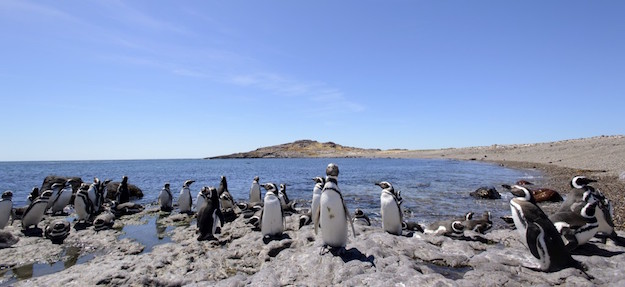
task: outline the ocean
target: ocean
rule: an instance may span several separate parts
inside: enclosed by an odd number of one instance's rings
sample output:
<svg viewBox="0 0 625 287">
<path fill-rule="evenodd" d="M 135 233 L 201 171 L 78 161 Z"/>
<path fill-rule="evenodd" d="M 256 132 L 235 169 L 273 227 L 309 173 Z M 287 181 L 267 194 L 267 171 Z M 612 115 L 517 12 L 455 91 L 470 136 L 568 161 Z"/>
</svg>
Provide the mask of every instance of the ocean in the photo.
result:
<svg viewBox="0 0 625 287">
<path fill-rule="evenodd" d="M 445 159 L 398 159 L 325 158 L 321 159 L 224 159 L 214 160 L 192 159 L 158 160 L 51 161 L 33 162 L 0 162 L 0 191 L 12 190 L 14 206 L 24 206 L 31 188 L 40 187 L 46 175 L 77 176 L 90 183 L 94 177 L 119 181 L 126 174 L 130 182 L 142 189 L 145 197 L 133 200 L 146 205 L 156 204 L 158 195 L 164 183 L 169 182 L 176 197 L 183 183 L 188 178 L 196 181 L 191 187 L 193 199 L 203 186 L 218 186 L 222 175 L 226 176 L 229 190 L 236 201 L 247 201 L 253 177 L 260 176 L 260 182 L 286 183 L 289 198 L 297 202 L 299 207 L 309 207 L 314 183 L 312 178 L 325 175 L 325 168 L 329 162 L 336 163 L 340 168 L 339 184 L 348 208 L 353 212 L 358 207 L 374 219 L 379 219 L 380 188 L 373 183 L 384 181 L 392 183 L 396 190 L 400 190 L 404 200 L 403 207 L 406 220 L 426 223 L 461 215 L 469 211 L 480 213 L 490 211 L 495 218 L 509 213 L 510 194 L 501 190 L 501 184 L 510 184 L 520 179 L 535 180 L 543 175 L 536 171 L 505 168 L 496 164 L 473 161 L 460 161 Z M 482 186 L 495 186 L 502 193 L 502 200 L 480 200 L 470 197 L 468 193 Z"/>
</svg>

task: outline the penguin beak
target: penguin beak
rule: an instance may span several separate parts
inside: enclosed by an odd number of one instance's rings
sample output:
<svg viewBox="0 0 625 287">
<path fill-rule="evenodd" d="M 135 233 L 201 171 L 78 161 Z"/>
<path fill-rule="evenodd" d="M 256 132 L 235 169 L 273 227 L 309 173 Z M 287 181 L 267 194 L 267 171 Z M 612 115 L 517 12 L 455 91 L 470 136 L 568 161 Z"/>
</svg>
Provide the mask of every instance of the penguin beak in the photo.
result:
<svg viewBox="0 0 625 287">
<path fill-rule="evenodd" d="M 376 182 L 375 184 L 376 186 L 380 186 L 381 188 L 381 183 L 380 182 Z"/>
</svg>

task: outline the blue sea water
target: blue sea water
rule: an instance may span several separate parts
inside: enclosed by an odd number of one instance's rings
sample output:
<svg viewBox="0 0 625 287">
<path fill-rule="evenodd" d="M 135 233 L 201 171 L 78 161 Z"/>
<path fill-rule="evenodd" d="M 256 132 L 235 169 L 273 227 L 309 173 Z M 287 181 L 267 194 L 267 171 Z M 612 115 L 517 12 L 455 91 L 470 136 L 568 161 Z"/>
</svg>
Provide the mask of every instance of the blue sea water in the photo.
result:
<svg viewBox="0 0 625 287">
<path fill-rule="evenodd" d="M 40 187 L 46 175 L 77 176 L 90 183 L 94 177 L 119 181 L 126 174 L 129 178 L 129 182 L 143 189 L 144 198 L 134 200 L 143 204 L 154 204 L 164 183 L 169 182 L 176 196 L 184 181 L 190 179 L 197 180 L 192 186 L 193 199 L 203 186 L 218 186 L 222 175 L 226 176 L 229 189 L 236 201 L 247 201 L 251 183 L 254 176 L 259 176 L 262 182 L 286 183 L 289 199 L 297 201 L 301 207 L 309 206 L 314 184 L 312 177 L 324 176 L 327 163 L 334 162 L 340 167 L 339 184 L 348 207 L 352 212 L 358 207 L 374 218 L 379 217 L 380 189 L 374 182 L 390 181 L 397 190 L 401 190 L 404 200 L 403 207 L 409 220 L 425 223 L 460 215 L 470 211 L 476 212 L 491 211 L 494 217 L 509 214 L 508 202 L 512 195 L 502 192 L 502 200 L 476 200 L 468 194 L 481 186 L 494 186 L 499 188 L 501 184 L 514 182 L 520 179 L 534 179 L 542 175 L 536 171 L 505 168 L 495 164 L 473 161 L 461 161 L 442 159 L 379 159 L 340 158 L 336 159 L 235 159 L 213 160 L 192 159 L 176 160 L 132 160 L 84 161 L 4 162 L 0 162 L 0 191 L 10 190 L 14 192 L 14 206 L 23 206 L 32 187 Z"/>
</svg>

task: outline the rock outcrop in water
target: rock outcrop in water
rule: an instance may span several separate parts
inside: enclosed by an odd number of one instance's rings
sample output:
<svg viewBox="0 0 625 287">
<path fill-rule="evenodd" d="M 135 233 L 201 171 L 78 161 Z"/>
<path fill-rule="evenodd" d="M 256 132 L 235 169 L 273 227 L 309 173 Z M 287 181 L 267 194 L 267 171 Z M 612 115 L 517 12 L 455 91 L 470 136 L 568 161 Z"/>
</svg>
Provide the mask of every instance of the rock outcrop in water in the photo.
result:
<svg viewBox="0 0 625 287">
<path fill-rule="evenodd" d="M 221 159 L 244 158 L 305 158 L 350 157 L 364 157 L 382 151 L 379 149 L 366 149 L 344 146 L 331 142 L 322 143 L 311 140 L 300 140 L 295 142 L 272 146 L 259 148 L 253 151 L 220 156 L 212 157 L 207 159 Z"/>
<path fill-rule="evenodd" d="M 260 232 L 252 230 L 242 217 L 225 225 L 216 242 L 200 242 L 196 240 L 194 219 L 182 214 L 160 215 L 154 207 L 140 214 L 126 217 L 118 221 L 115 229 L 96 232 L 91 228 L 72 232 L 62 245 L 54 245 L 42 238 L 22 236 L 16 225 L 8 227 L 11 232 L 22 239 L 11 248 L 0 250 L 0 255 L 7 270 L 35 262 L 52 262 L 65 259 L 68 250 L 78 251 L 82 254 L 92 254 L 94 258 L 84 263 L 68 267 L 63 271 L 17 282 L 15 286 L 63 286 L 67 284 L 88 285 L 143 285 L 176 286 L 196 283 L 221 286 L 241 286 L 249 284 L 257 286 L 298 285 L 325 286 L 329 285 L 386 286 L 402 283 L 411 286 L 515 286 L 548 285 L 618 286 L 625 284 L 625 248 L 593 241 L 575 252 L 574 258 L 585 264 L 594 279 L 587 279 L 579 270 L 571 268 L 552 273 L 535 271 L 526 267 L 537 267 L 538 263 L 519 239 L 516 231 L 501 229 L 482 235 L 466 232 L 462 240 L 414 233 L 395 236 L 382 231 L 380 227 L 357 226 L 357 238 L 350 237 L 344 254 L 320 253 L 322 242 L 310 225 L 299 228 L 298 215 L 286 217 L 287 228 L 282 238 L 264 244 Z M 127 238 L 118 240 L 122 232 L 117 224 L 139 224 L 144 216 L 159 216 L 155 227 L 147 228 L 156 234 L 164 226 L 178 226 L 167 232 L 173 242 L 154 246 L 150 252 L 143 253 L 144 246 Z"/>
</svg>

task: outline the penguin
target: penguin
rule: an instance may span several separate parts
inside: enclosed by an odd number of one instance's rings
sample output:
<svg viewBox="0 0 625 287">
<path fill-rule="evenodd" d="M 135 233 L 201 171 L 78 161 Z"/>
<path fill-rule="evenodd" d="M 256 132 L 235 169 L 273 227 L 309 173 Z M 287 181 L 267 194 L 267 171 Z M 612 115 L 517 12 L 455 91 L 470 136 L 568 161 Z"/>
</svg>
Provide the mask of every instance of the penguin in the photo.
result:
<svg viewBox="0 0 625 287">
<path fill-rule="evenodd" d="M 225 222 L 224 216 L 221 210 L 219 200 L 219 196 L 217 190 L 213 187 L 208 187 L 207 189 L 209 194 L 208 198 L 199 208 L 197 215 L 197 227 L 200 234 L 197 239 L 198 241 L 209 240 L 215 240 L 214 234 L 216 233 L 219 223 L 222 228 L 224 220 Z"/>
<path fill-rule="evenodd" d="M 533 256 L 539 260 L 540 264 L 540 269 L 544 271 L 558 271 L 565 268 L 572 267 L 579 269 L 585 273 L 585 269 L 578 260 L 573 259 L 571 255 L 565 246 L 560 234 L 554 225 L 543 211 L 536 205 L 535 200 L 531 192 L 526 188 L 515 184 L 509 191 L 515 196 L 510 202 L 511 211 L 516 228 L 519 233 L 522 243 L 527 246 Z"/>
<path fill-rule="evenodd" d="M 221 176 L 220 184 L 217 190 L 218 192 L 219 197 L 222 210 L 227 211 L 233 211 L 235 204 L 232 195 L 229 193 L 227 185 L 227 181 L 226 176 Z"/>
<path fill-rule="evenodd" d="M 312 223 L 312 215 L 311 211 L 309 211 L 305 213 L 300 215 L 299 220 L 299 229 L 300 229 L 304 226 L 309 224 Z"/>
<path fill-rule="evenodd" d="M 127 176 L 123 176 L 120 184 L 118 187 L 116 194 L 116 200 L 118 204 L 122 204 L 130 201 L 130 194 L 128 184 L 128 178 Z"/>
<path fill-rule="evenodd" d="M 89 185 L 86 183 L 82 183 L 75 197 L 74 202 L 74 207 L 76 214 L 76 222 L 89 222 L 92 214 L 93 214 L 92 209 L 92 204 L 89 198 L 88 193 Z"/>
<path fill-rule="evenodd" d="M 64 188 L 66 183 L 53 183 L 51 186 L 52 195 L 51 195 L 46 207 L 46 211 L 47 211 L 53 206 L 54 202 L 58 200 L 61 194 L 62 189 Z"/>
<path fill-rule="evenodd" d="M 259 177 L 255 176 L 253 180 L 252 184 L 250 188 L 249 201 L 251 203 L 257 203 L 261 202 L 261 191 L 259 181 Z"/>
<path fill-rule="evenodd" d="M 52 194 L 53 194 L 52 190 L 47 190 L 42 193 L 40 197 L 31 204 L 24 213 L 22 219 L 22 230 L 35 229 L 44 216 L 49 199 Z"/>
<path fill-rule="evenodd" d="M 277 196 L 278 190 L 274 183 L 267 183 L 262 186 L 267 190 L 264 199 L 263 210 L 261 214 L 260 224 L 261 228 L 261 232 L 264 237 L 271 237 L 283 234 L 284 228 L 284 222 L 282 206 L 279 197 Z"/>
<path fill-rule="evenodd" d="M 246 223 L 249 224 L 253 225 L 252 229 L 256 231 L 260 231 L 261 218 L 263 211 L 263 207 L 259 205 L 257 205 L 253 207 L 254 212 L 252 216 L 251 215 Z"/>
<path fill-rule="evenodd" d="M 556 191 L 551 189 L 546 188 L 530 189 L 528 188 L 533 195 L 535 200 L 537 203 L 542 202 L 558 202 L 563 201 L 563 199 L 560 194 Z M 508 190 L 512 188 L 510 185 L 504 184 L 500 185 Z M 520 185 L 518 186 L 523 186 L 528 185 L 526 184 L 524 185 Z"/>
<path fill-rule="evenodd" d="M 11 232 L 0 230 L 0 249 L 6 248 L 10 247 L 18 242 L 19 242 L 19 238 L 14 236 Z"/>
<path fill-rule="evenodd" d="M 170 190 L 170 185 L 169 183 L 165 183 L 163 188 L 160 193 L 158 198 L 160 206 L 160 210 L 163 211 L 167 212 L 171 212 L 172 208 L 173 197 Z"/>
<path fill-rule="evenodd" d="M 352 220 L 354 224 L 364 225 L 365 226 L 369 226 L 371 225 L 369 217 L 360 209 L 356 209 L 354 213 L 354 216 Z"/>
<path fill-rule="evenodd" d="M 61 190 L 57 194 L 55 198 L 50 199 L 51 204 L 51 208 L 52 214 L 57 214 L 62 213 L 65 207 L 70 204 L 71 199 L 73 190 L 72 191 L 71 185 L 72 179 L 69 180 L 62 184 Z M 56 185 L 56 183 L 52 186 Z"/>
<path fill-rule="evenodd" d="M 118 218 L 125 215 L 129 215 L 138 213 L 144 210 L 144 207 L 140 204 L 132 202 L 128 202 L 120 204 L 119 204 L 115 201 L 111 201 L 110 204 L 110 208 L 111 212 L 115 215 L 116 218 Z"/>
<path fill-rule="evenodd" d="M 44 231 L 45 237 L 51 240 L 53 244 L 62 244 L 65 239 L 69 236 L 70 230 L 70 224 L 67 220 L 63 219 L 58 219 L 53 221 L 46 226 Z"/>
<path fill-rule="evenodd" d="M 465 230 L 470 230 L 481 233 L 484 233 L 492 228 L 492 223 L 491 212 L 485 211 L 480 219 L 472 219 L 473 212 L 466 213 L 465 219 L 462 223 Z"/>
<path fill-rule="evenodd" d="M 318 223 L 316 220 L 314 215 L 318 213 L 320 201 L 321 194 L 324 186 L 325 184 L 325 178 L 321 177 L 316 177 L 312 180 L 316 182 L 315 183 L 313 190 L 311 209 L 311 212 L 313 220 L 313 224 L 318 227 Z"/>
<path fill-rule="evenodd" d="M 196 198 L 196 211 L 200 211 L 199 210 L 207 199 L 208 201 L 210 197 L 210 194 L 209 187 L 205 186 L 200 190 Z"/>
<path fill-rule="evenodd" d="M 585 193 L 589 195 L 594 193 L 594 188 L 588 184 L 598 181 L 591 179 L 584 176 L 574 176 L 569 184 L 572 189 L 567 195 L 565 200 L 558 211 L 559 212 L 570 210 L 574 210 L 578 206 L 579 206 L 585 196 Z"/>
<path fill-rule="evenodd" d="M 180 193 L 178 200 L 178 206 L 180 210 L 181 213 L 189 213 L 191 212 L 192 202 L 192 198 L 190 189 L 190 185 L 196 181 L 193 180 L 189 180 L 185 181 L 181 190 Z"/>
<path fill-rule="evenodd" d="M 98 187 L 97 202 L 99 209 L 101 209 L 103 204 L 108 201 L 109 201 L 108 196 L 108 185 L 111 181 L 111 179 L 106 179 L 105 181 L 100 183 Z"/>
<path fill-rule="evenodd" d="M 39 196 L 39 188 L 35 187 L 33 187 L 30 194 L 28 196 L 26 201 L 27 203 L 27 205 L 29 205 L 36 200 Z"/>
<path fill-rule="evenodd" d="M 283 209 L 287 208 L 290 202 L 290 201 L 286 192 L 286 184 L 282 183 L 284 184 L 280 184 L 278 192 L 278 197 L 281 203 Z"/>
<path fill-rule="evenodd" d="M 560 234 L 565 245 L 569 251 L 574 249 L 577 247 L 586 243 L 597 233 L 599 226 L 595 213 L 598 202 L 593 199 L 590 199 L 579 212 L 569 211 L 558 212 L 550 216 L 549 217 Z"/>
<path fill-rule="evenodd" d="M 323 243 L 325 247 L 338 248 L 345 248 L 347 240 L 347 221 L 351 225 L 354 239 L 356 235 L 350 214 L 346 206 L 341 192 L 338 185 L 339 168 L 336 164 L 330 163 L 326 169 L 326 181 L 320 199 L 320 206 L 318 212 L 314 216 L 313 222 L 319 222 L 321 230 Z M 315 234 L 317 234 L 318 226 L 315 226 Z"/>
<path fill-rule="evenodd" d="M 115 222 L 115 216 L 112 212 L 108 211 L 104 211 L 95 218 L 93 222 L 94 228 L 95 231 L 99 231 L 112 228 Z"/>
<path fill-rule="evenodd" d="M 4 192 L 3 192 L 2 196 L 0 200 L 0 229 L 2 229 L 6 226 L 9 221 L 9 218 L 12 213 L 13 204 L 12 201 L 13 194 L 12 191 L 8 190 Z"/>
<path fill-rule="evenodd" d="M 382 188 L 381 197 L 380 195 L 381 207 L 380 212 L 382 219 L 382 226 L 383 230 L 391 234 L 398 235 L 402 235 L 402 227 L 403 217 L 401 209 L 401 198 L 400 193 L 395 191 L 391 183 L 385 181 L 374 184 Z"/>
<path fill-rule="evenodd" d="M 88 192 L 88 196 L 91 204 L 91 209 L 93 214 L 97 214 L 99 211 L 99 201 L 98 203 L 99 194 L 98 196 L 99 191 L 99 187 L 100 181 L 96 176 L 93 183 L 89 186 Z"/>
<path fill-rule="evenodd" d="M 448 235 L 463 234 L 465 228 L 461 220 L 457 220 L 451 219 L 453 220 L 443 220 L 432 223 L 423 229 L 423 234 L 440 235 Z"/>
</svg>

